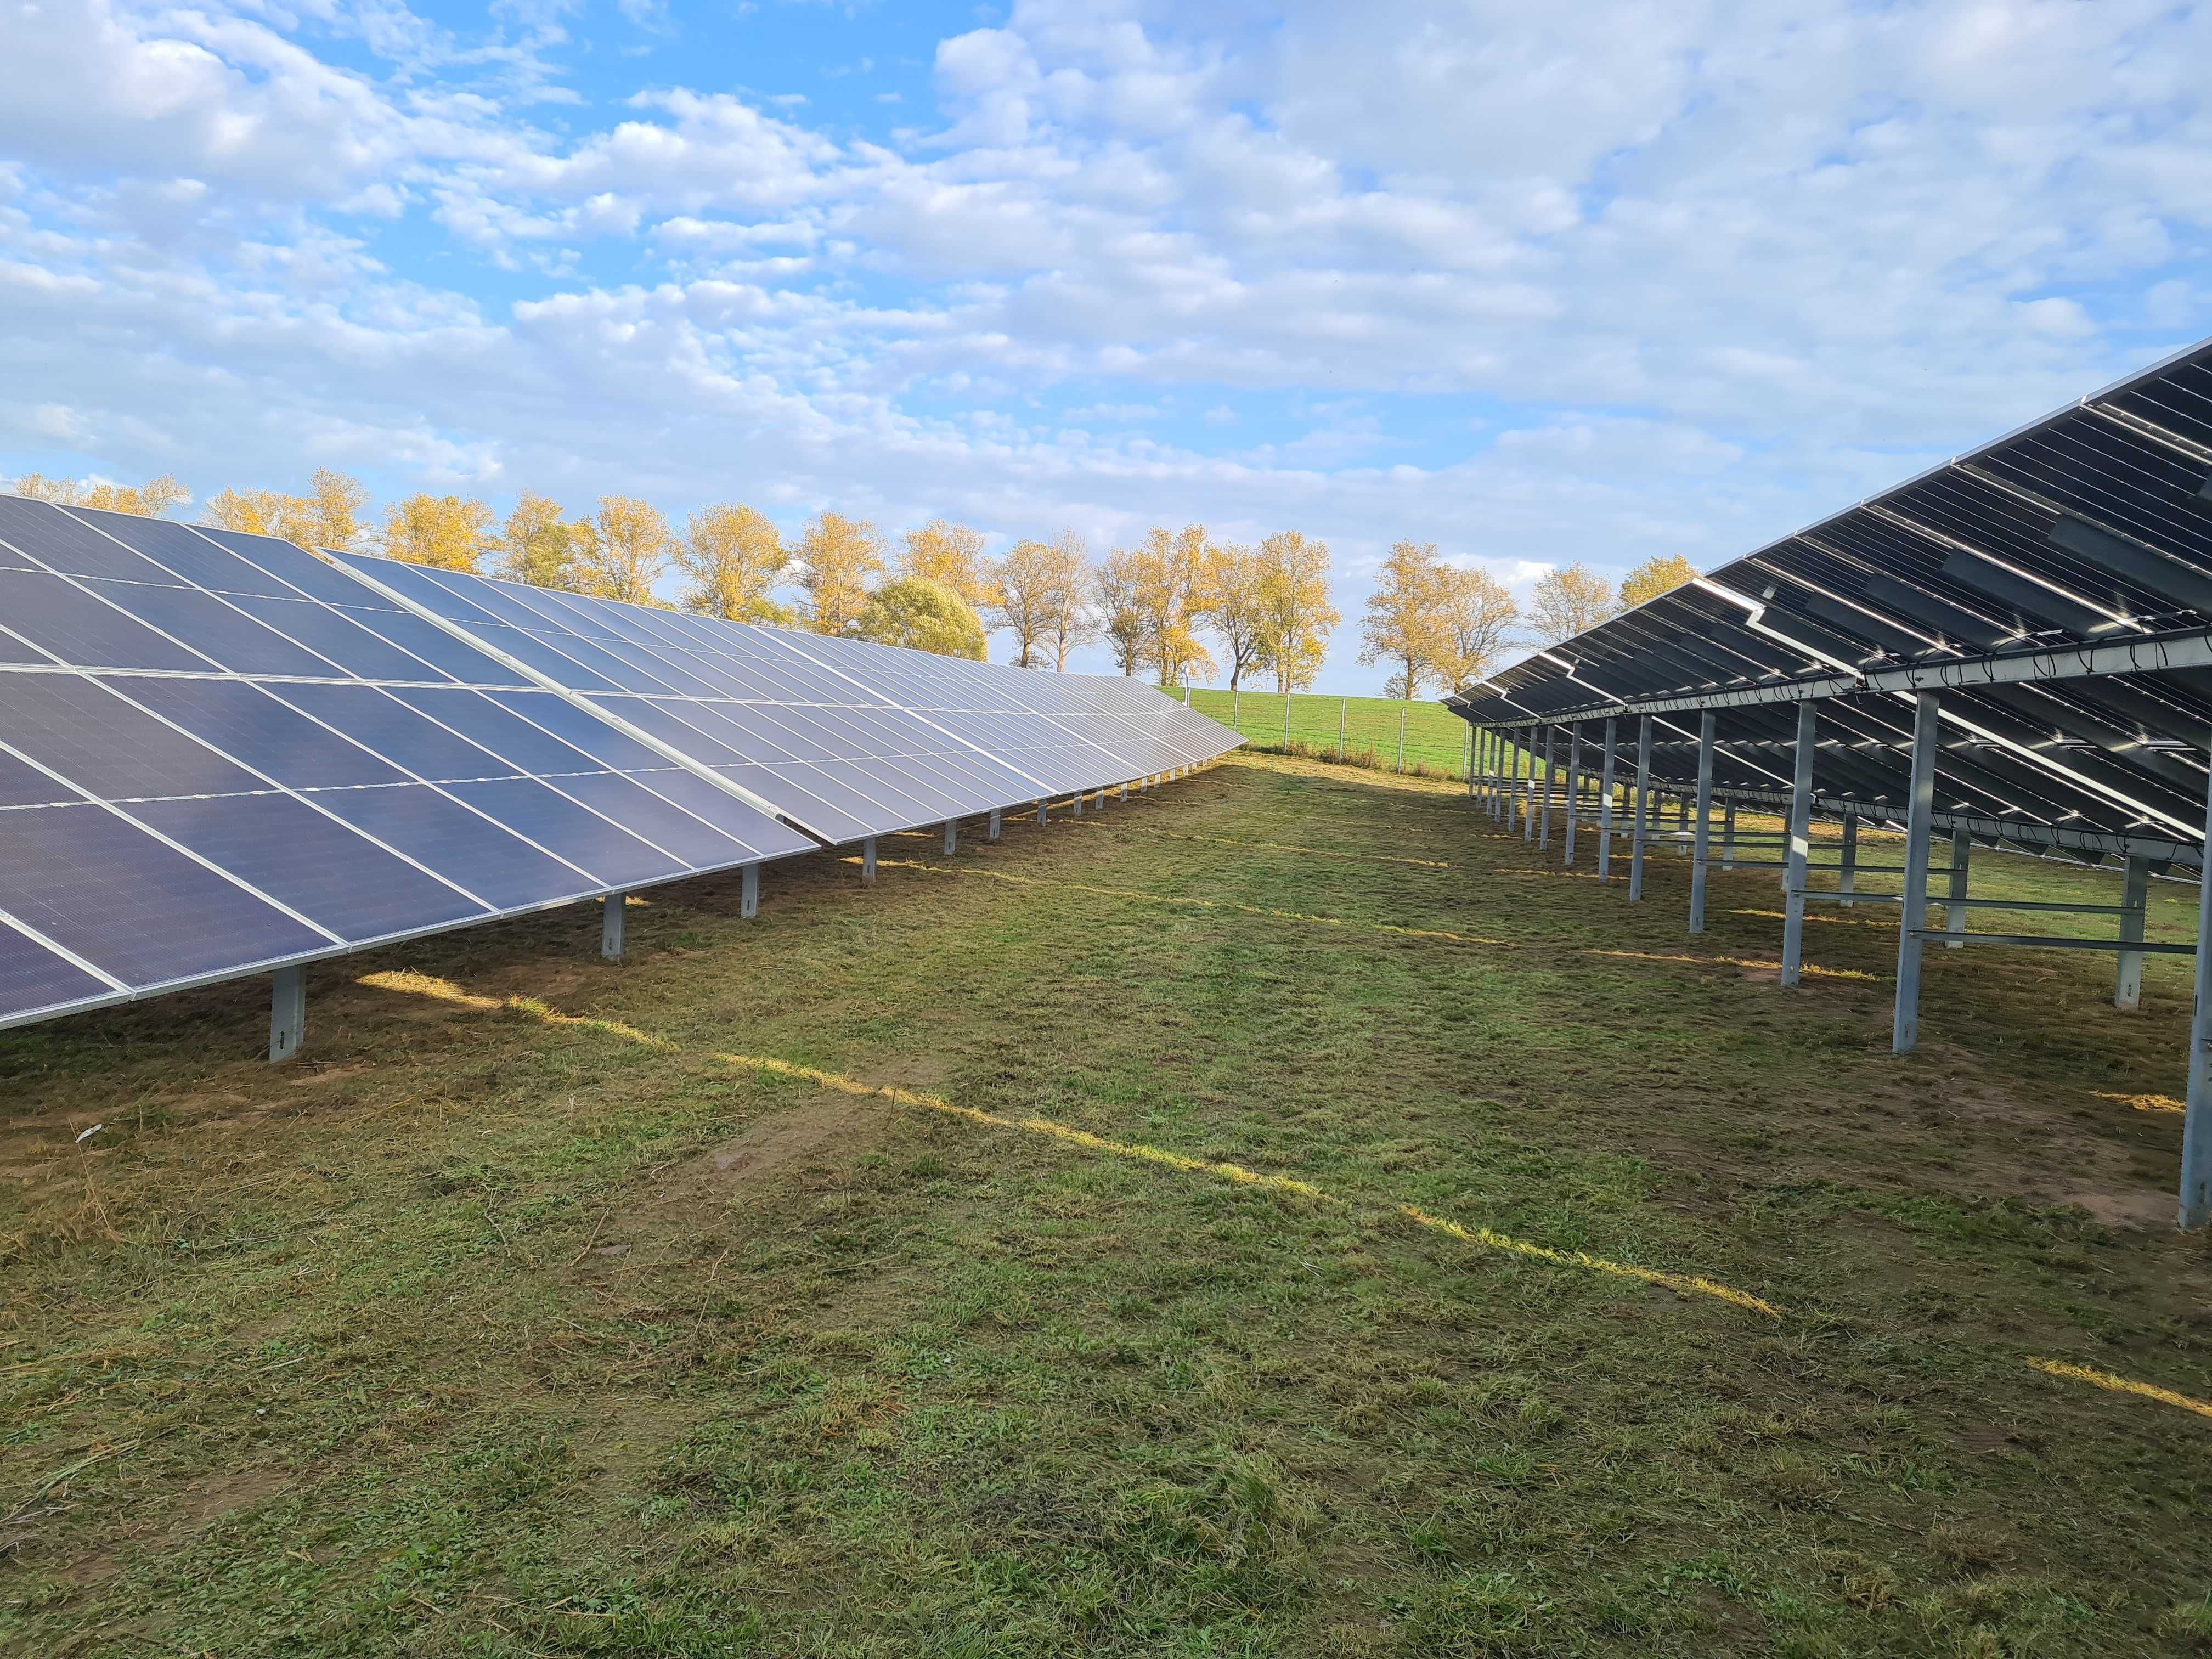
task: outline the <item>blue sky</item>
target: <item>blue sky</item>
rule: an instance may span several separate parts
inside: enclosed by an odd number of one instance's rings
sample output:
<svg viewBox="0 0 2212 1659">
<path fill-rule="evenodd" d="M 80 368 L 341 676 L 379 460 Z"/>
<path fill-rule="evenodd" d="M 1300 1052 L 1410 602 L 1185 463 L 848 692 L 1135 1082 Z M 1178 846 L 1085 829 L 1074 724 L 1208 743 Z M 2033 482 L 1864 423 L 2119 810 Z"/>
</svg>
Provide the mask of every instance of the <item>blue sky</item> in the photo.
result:
<svg viewBox="0 0 2212 1659">
<path fill-rule="evenodd" d="M 378 493 L 544 490 L 580 510 L 599 492 L 645 494 L 672 515 L 720 499 L 751 501 L 792 530 L 824 507 L 901 527 L 943 514 L 1009 541 L 1074 526 L 1101 551 L 1153 524 L 1201 520 L 1228 540 L 1295 526 L 1332 544 L 1345 622 L 1320 688 L 1373 692 L 1384 671 L 1356 665 L 1357 617 L 1377 556 L 1407 536 L 1520 583 L 1572 558 L 1617 572 L 1657 551 L 1714 564 L 2212 331 L 2212 122 L 2201 87 L 2212 16 L 2174 3 L 1721 4 L 1213 4 L 1206 0 L 1046 0 L 1004 7 L 529 0 L 484 6 L 321 0 L 0 0 L 0 472 L 175 473 L 203 497 L 226 484 L 299 488 L 319 465 L 360 472 Z"/>
</svg>

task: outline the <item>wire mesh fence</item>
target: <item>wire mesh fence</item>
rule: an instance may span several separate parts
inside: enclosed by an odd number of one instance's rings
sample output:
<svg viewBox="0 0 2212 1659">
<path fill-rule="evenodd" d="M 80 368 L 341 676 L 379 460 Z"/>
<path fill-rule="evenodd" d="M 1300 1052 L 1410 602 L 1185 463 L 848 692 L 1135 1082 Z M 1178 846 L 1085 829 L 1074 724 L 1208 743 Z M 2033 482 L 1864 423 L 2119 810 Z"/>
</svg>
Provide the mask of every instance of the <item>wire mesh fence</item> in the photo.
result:
<svg viewBox="0 0 2212 1659">
<path fill-rule="evenodd" d="M 1467 775 L 1470 727 L 1439 703 L 1255 690 L 1182 688 L 1167 692 L 1241 735 L 1252 748 L 1423 775 L 1463 778 Z"/>
</svg>

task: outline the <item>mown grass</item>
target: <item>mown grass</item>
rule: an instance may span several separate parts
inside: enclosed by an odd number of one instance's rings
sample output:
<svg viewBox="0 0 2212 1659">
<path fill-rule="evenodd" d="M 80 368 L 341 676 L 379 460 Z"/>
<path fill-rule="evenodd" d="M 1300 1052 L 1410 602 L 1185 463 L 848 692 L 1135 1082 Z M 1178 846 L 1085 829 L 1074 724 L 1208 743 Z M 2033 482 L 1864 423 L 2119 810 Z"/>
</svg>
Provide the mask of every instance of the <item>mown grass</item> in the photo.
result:
<svg viewBox="0 0 2212 1659">
<path fill-rule="evenodd" d="M 595 915 L 566 911 L 317 971 L 303 1060 L 268 1068 L 260 989 L 228 987 L 0 1037 L 7 1328 L 0 1332 L 0 1643 L 30 1654 L 828 1655 L 2075 1655 L 2208 1651 L 2201 1492 L 2212 1417 L 2033 1367 L 2040 1360 L 2212 1398 L 2206 1243 L 2171 1232 L 2188 980 L 2154 959 L 2141 1014 L 2109 1008 L 2109 962 L 2004 951 L 1930 951 L 1922 1052 L 1886 1053 L 1890 923 L 1859 910 L 1815 918 L 1803 987 L 1772 984 L 1778 908 L 1766 872 L 1716 876 L 1711 931 L 1682 936 L 1686 863 L 1658 856 L 1643 905 L 1498 831 L 1455 787 L 1244 755 L 1128 805 L 944 857 L 931 837 L 890 842 L 875 891 L 830 858 L 771 870 L 757 921 L 740 921 L 735 879 L 667 889 L 631 913 L 631 961 L 599 963 Z M 2111 880 L 1989 856 L 1978 890 Z"/>
<path fill-rule="evenodd" d="M 1340 759 L 1371 769 L 1465 779 L 1468 726 L 1437 701 L 1339 697 L 1294 692 L 1288 698 L 1288 752 L 1318 759 Z M 1242 689 L 1236 692 L 1212 688 L 1190 688 L 1187 695 L 1189 706 L 1242 735 L 1255 750 L 1285 751 L 1285 698 L 1281 693 Z"/>
</svg>

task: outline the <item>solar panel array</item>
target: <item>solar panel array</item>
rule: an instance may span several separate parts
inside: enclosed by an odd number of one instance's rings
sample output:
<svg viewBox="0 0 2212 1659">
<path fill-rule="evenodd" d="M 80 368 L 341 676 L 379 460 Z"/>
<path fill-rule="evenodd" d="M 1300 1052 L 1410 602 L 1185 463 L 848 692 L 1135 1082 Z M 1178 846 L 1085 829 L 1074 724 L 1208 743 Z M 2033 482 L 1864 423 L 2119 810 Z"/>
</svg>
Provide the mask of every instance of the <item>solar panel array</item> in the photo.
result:
<svg viewBox="0 0 2212 1659">
<path fill-rule="evenodd" d="M 0 1025 L 231 976 L 1128 779 L 1214 757 L 1234 739 L 1149 690 L 961 664 L 934 715 L 904 707 L 883 684 L 923 684 L 922 653 L 823 641 L 374 561 L 327 561 L 276 539 L 0 495 Z M 991 676 L 1042 688 L 991 691 Z"/>
<path fill-rule="evenodd" d="M 2027 845 L 2199 860 L 2212 719 L 2212 342 L 2206 343 L 1547 650 L 1449 701 L 1476 723 L 1500 726 L 1647 713 L 1655 717 L 1654 777 L 1680 788 L 1695 779 L 1695 710 L 1717 709 L 1716 785 L 1723 796 L 1774 797 L 1790 787 L 1796 701 L 1820 700 L 1815 787 L 1824 809 L 1897 808 L 1906 798 L 1913 690 L 1940 690 L 1944 736 L 1937 763 L 1939 817 Z"/>
<path fill-rule="evenodd" d="M 1189 765 L 1224 751 L 1220 728 L 1133 682 L 1043 676 L 866 642 L 763 628 L 341 554 L 346 568 L 449 623 L 610 718 L 649 735 L 832 843 L 882 834 Z"/>
</svg>

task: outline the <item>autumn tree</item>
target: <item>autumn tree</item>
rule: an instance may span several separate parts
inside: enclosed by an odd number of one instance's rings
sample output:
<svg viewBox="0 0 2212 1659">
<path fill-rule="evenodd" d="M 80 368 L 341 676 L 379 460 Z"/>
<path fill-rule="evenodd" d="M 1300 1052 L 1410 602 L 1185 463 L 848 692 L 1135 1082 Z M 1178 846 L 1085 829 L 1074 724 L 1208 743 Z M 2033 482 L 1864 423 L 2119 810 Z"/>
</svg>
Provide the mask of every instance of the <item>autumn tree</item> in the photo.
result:
<svg viewBox="0 0 2212 1659">
<path fill-rule="evenodd" d="M 1577 562 L 1549 571 L 1534 585 L 1526 618 L 1533 635 L 1540 644 L 1555 644 L 1591 629 L 1616 614 L 1620 607 L 1611 585 L 1586 565 Z"/>
<path fill-rule="evenodd" d="M 905 532 L 897 574 L 936 582 L 955 592 L 970 609 L 980 610 L 989 601 L 989 570 L 985 556 L 985 539 L 981 532 L 936 517 L 917 529 Z"/>
<path fill-rule="evenodd" d="M 1116 549 L 1111 551 L 1093 573 L 1090 586 L 1102 619 L 1102 631 L 1124 677 L 1133 677 L 1143 660 L 1146 632 L 1145 617 L 1139 604 L 1141 557 L 1139 551 Z"/>
<path fill-rule="evenodd" d="M 1699 572 L 1686 558 L 1676 554 L 1656 555 L 1631 570 L 1620 586 L 1620 607 L 1625 610 L 1658 597 L 1696 579 Z"/>
<path fill-rule="evenodd" d="M 597 532 L 588 520 L 563 521 L 559 504 L 545 495 L 522 490 L 500 534 L 495 574 L 507 580 L 544 588 L 577 590 L 587 553 L 596 541 Z"/>
<path fill-rule="evenodd" d="M 824 511 L 809 523 L 796 556 L 802 568 L 800 584 L 807 595 L 806 623 L 814 631 L 830 635 L 849 633 L 866 607 L 872 586 L 884 570 L 885 542 L 874 524 Z"/>
<path fill-rule="evenodd" d="M 453 495 L 437 496 L 419 493 L 388 507 L 378 550 L 386 557 L 415 564 L 471 573 L 497 543 L 491 509 L 480 501 Z"/>
<path fill-rule="evenodd" d="M 1382 562 L 1378 581 L 1368 599 L 1362 623 L 1362 646 L 1358 659 L 1363 665 L 1389 661 L 1401 665 L 1386 685 L 1386 696 L 1407 700 L 1418 695 L 1423 684 L 1438 677 L 1444 663 L 1445 647 L 1439 623 L 1447 571 L 1434 544 L 1406 541 L 1396 542 Z"/>
<path fill-rule="evenodd" d="M 742 505 L 717 503 L 690 514 L 673 556 L 690 580 L 682 601 L 686 610 L 732 621 L 789 626 L 794 619 L 791 609 L 773 600 L 771 591 L 790 561 L 775 526 L 755 508 Z"/>
<path fill-rule="evenodd" d="M 980 661 L 986 658 L 986 635 L 976 611 L 947 585 L 925 578 L 905 576 L 884 583 L 871 594 L 852 630 L 858 637 L 894 646 Z"/>
<path fill-rule="evenodd" d="M 325 468 L 312 474 L 310 492 L 304 495 L 288 495 L 268 490 L 238 491 L 226 488 L 206 502 L 204 521 L 216 527 L 278 538 L 310 550 L 351 550 L 366 538 L 363 517 L 369 500 L 367 488 L 353 477 Z"/>
<path fill-rule="evenodd" d="M 1448 690 L 1457 690 L 1484 679 L 1510 643 L 1520 618 L 1518 605 L 1507 586 L 1484 570 L 1446 568 L 1443 574 L 1443 586 L 1437 613 L 1441 678 Z"/>
<path fill-rule="evenodd" d="M 1091 587 L 1088 545 L 1079 532 L 1072 528 L 1064 528 L 1048 546 L 1048 614 L 1047 638 L 1054 652 L 1055 671 L 1065 672 L 1071 652 L 1101 637 L 1100 620 L 1091 605 Z"/>
<path fill-rule="evenodd" d="M 1341 619 L 1330 598 L 1330 551 L 1326 542 L 1308 539 L 1297 530 L 1273 533 L 1260 544 L 1261 616 L 1257 665 L 1274 671 L 1279 690 L 1286 694 L 1310 684 L 1324 659 L 1328 635 Z"/>
<path fill-rule="evenodd" d="M 1136 610 L 1142 621 L 1142 659 L 1157 670 L 1162 687 L 1178 687 L 1193 673 L 1212 673 L 1215 664 L 1197 635 L 1212 608 L 1209 577 L 1213 550 L 1203 526 L 1192 524 L 1176 532 L 1160 526 L 1151 528 L 1135 553 Z"/>
<path fill-rule="evenodd" d="M 1208 549 L 1206 579 L 1212 602 L 1208 612 L 1209 625 L 1222 642 L 1228 658 L 1230 690 L 1237 690 L 1243 675 L 1261 655 L 1267 623 L 1263 568 L 1256 549 L 1229 543 Z"/>
<path fill-rule="evenodd" d="M 657 604 L 653 586 L 667 567 L 673 539 L 665 517 L 655 507 L 638 498 L 602 495 L 592 525 L 594 533 L 588 544 L 577 550 L 578 591 L 599 598 L 645 605 Z"/>
<path fill-rule="evenodd" d="M 189 493 L 173 476 L 163 474 L 134 488 L 98 479 L 80 480 L 68 477 L 49 478 L 33 471 L 15 479 L 10 487 L 14 493 L 64 506 L 76 506 L 155 518 L 191 498 Z"/>
<path fill-rule="evenodd" d="M 1026 669 L 1038 665 L 1033 659 L 1050 634 L 1060 600 L 1059 580 L 1052 548 L 1044 543 L 1027 538 L 1018 541 L 997 564 L 993 573 L 994 597 L 984 611 L 993 627 L 1012 633 L 1016 645 L 1015 665 Z"/>
</svg>

